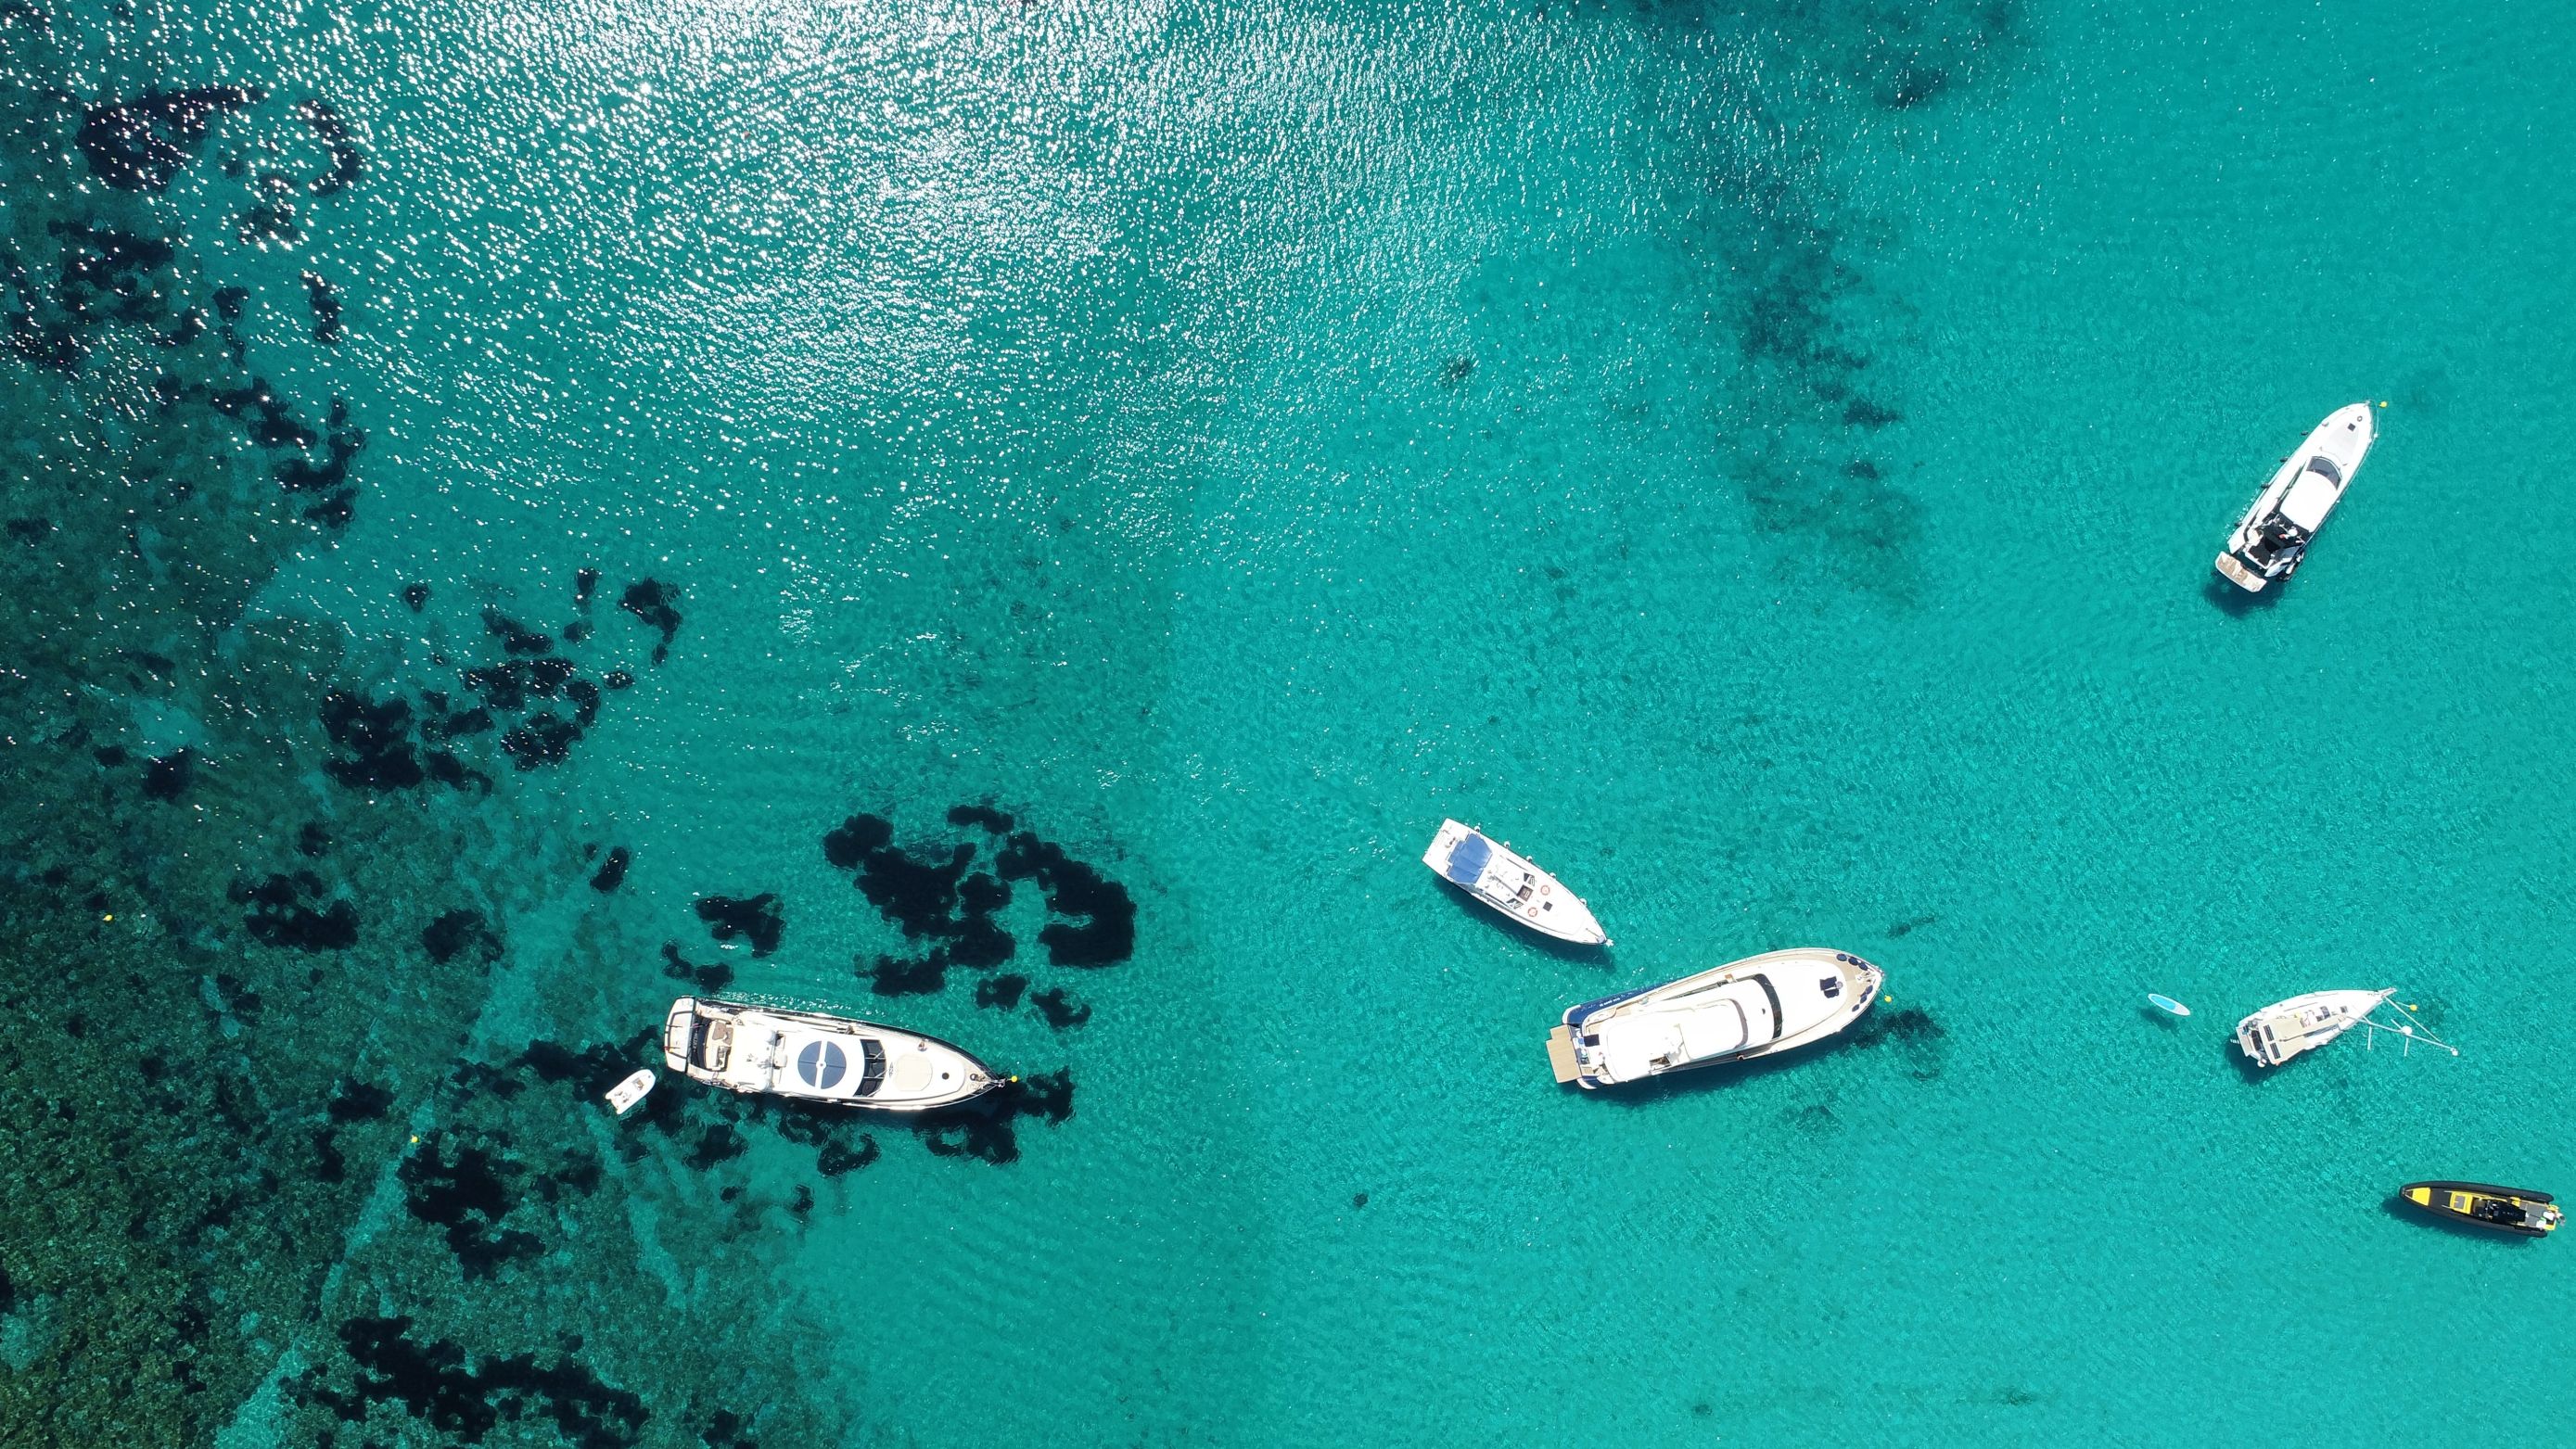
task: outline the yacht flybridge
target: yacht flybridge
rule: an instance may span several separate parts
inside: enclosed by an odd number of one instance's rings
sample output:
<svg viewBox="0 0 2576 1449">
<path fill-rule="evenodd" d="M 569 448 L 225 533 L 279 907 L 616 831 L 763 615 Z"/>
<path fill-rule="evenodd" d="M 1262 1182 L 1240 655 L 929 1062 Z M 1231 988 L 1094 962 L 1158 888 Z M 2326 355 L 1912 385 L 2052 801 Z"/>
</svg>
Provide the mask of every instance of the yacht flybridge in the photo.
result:
<svg viewBox="0 0 2576 1449">
<path fill-rule="evenodd" d="M 1504 845 L 1460 822 L 1445 819 L 1424 857 L 1425 864 L 1444 879 L 1460 887 L 1482 903 L 1543 934 L 1579 945 L 1608 945 L 1610 940 L 1586 904 L 1550 875 Z"/>
<path fill-rule="evenodd" d="M 2375 421 L 2369 403 L 2355 403 L 2330 414 L 2281 465 L 2244 516 L 2214 564 L 2218 572 L 2243 589 L 2258 593 L 2273 581 L 2285 579 L 2298 567 L 2312 538 L 2357 473 L 2375 437 Z"/>
<path fill-rule="evenodd" d="M 960 1049 L 931 1037 L 854 1019 L 683 996 L 674 1003 L 667 1016 L 664 1040 L 666 1067 L 698 1082 L 745 1094 L 770 1093 L 800 1100 L 900 1112 L 924 1111 L 968 1101 L 998 1085 L 992 1072 Z"/>
<path fill-rule="evenodd" d="M 1548 1038 L 1548 1054 L 1556 1081 L 1593 1089 L 1697 1067 L 1756 1058 L 1808 1045 L 1839 1033 L 1861 1017 L 1877 996 L 1885 974 L 1855 955 L 1821 948 L 1801 948 L 1756 955 L 1672 982 L 1590 1002 L 1569 1009 Z"/>
</svg>

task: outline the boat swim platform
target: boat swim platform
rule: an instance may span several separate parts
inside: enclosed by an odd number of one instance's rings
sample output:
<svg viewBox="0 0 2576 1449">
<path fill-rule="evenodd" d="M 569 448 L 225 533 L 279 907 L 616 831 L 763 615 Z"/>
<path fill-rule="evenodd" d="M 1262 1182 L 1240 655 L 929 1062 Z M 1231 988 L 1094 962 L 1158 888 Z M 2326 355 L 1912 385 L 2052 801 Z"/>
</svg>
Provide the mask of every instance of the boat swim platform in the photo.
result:
<svg viewBox="0 0 2576 1449">
<path fill-rule="evenodd" d="M 1551 1031 L 1547 1039 L 1548 1059 L 1557 1084 L 1575 1083 L 1580 1075 L 1570 1028 L 1561 1024 Z"/>
</svg>

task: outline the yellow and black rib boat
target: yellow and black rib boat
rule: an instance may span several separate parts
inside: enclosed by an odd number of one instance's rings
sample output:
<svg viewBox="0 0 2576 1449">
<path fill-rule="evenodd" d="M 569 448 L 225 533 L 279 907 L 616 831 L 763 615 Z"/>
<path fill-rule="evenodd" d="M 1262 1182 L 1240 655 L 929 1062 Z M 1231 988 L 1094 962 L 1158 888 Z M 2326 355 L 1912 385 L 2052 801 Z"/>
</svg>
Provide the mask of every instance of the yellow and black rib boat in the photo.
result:
<svg viewBox="0 0 2576 1449">
<path fill-rule="evenodd" d="M 2558 1227 L 2565 1216 L 2548 1193 L 2467 1182 L 2433 1181 L 2405 1185 L 2400 1194 L 2405 1201 L 2441 1217 L 2534 1237 L 2547 1235 Z"/>
</svg>

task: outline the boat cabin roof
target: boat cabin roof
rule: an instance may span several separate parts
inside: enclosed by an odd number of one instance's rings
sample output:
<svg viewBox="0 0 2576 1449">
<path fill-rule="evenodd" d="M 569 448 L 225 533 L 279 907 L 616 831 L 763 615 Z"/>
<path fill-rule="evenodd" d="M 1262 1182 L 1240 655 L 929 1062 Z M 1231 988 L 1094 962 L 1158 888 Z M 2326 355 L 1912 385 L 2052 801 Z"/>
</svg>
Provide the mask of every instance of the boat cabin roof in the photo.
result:
<svg viewBox="0 0 2576 1449">
<path fill-rule="evenodd" d="M 887 1055 L 882 1043 L 875 1038 L 794 1028 L 781 1032 L 777 1060 L 781 1062 L 781 1075 L 791 1090 L 826 1096 L 855 1098 L 873 1096 L 887 1074 Z"/>
<path fill-rule="evenodd" d="M 1601 1022 L 1595 1031 L 1599 1039 L 1600 1060 L 1613 1080 L 1632 1081 L 1691 1062 L 1727 1055 L 1750 1046 L 1752 1031 L 1741 1003 L 1730 996 L 1695 1003 L 1686 1010 L 1650 1010 Z"/>
<path fill-rule="evenodd" d="M 2303 530 L 2315 532 L 2340 495 L 2340 484 L 2331 475 L 2329 463 L 2321 470 L 2318 465 L 2326 462 L 2322 459 L 2313 459 L 2308 470 L 2304 470 L 2280 503 L 2279 512 L 2287 520 Z"/>
</svg>

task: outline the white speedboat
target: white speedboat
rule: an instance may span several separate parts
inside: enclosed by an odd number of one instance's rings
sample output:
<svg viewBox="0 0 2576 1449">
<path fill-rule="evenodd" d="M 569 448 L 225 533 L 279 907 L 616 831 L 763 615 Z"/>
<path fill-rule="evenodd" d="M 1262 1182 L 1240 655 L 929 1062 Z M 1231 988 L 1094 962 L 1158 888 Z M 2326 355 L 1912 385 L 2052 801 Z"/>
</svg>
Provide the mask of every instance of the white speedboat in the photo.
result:
<svg viewBox="0 0 2576 1449">
<path fill-rule="evenodd" d="M 926 1111 L 967 1101 L 998 1085 L 990 1070 L 955 1046 L 927 1036 L 854 1019 L 683 996 L 673 1003 L 666 1021 L 664 1044 L 667 1068 L 698 1082 L 746 1094 L 769 1093 L 801 1100 L 902 1112 Z"/>
<path fill-rule="evenodd" d="M 2214 565 L 2219 573 L 2248 592 L 2259 592 L 2275 580 L 2285 579 L 2298 567 L 2312 538 L 2356 475 L 2375 437 L 2375 418 L 2368 403 L 2355 403 L 2330 414 L 2281 465 L 2240 522 Z"/>
<path fill-rule="evenodd" d="M 2264 1067 L 2275 1067 L 2303 1052 L 2326 1045 L 2355 1026 L 2364 1024 L 2374 1010 L 2395 991 L 2341 990 L 2310 993 L 2275 1003 L 2243 1018 L 2237 1028 L 2237 1042 L 2247 1057 Z"/>
<path fill-rule="evenodd" d="M 1548 1039 L 1549 1059 L 1557 1081 L 1592 1089 L 1719 1063 L 1749 1060 L 1808 1045 L 1839 1033 L 1861 1017 L 1878 996 L 1884 971 L 1854 955 L 1822 948 L 1799 948 L 1757 955 L 1672 982 L 1586 1003 L 1569 1009 Z"/>
<path fill-rule="evenodd" d="M 1445 819 L 1424 857 L 1425 864 L 1444 879 L 1463 888 L 1480 901 L 1542 934 L 1580 945 L 1607 945 L 1610 941 L 1587 905 L 1551 876 L 1520 855 L 1471 827 Z"/>
</svg>

